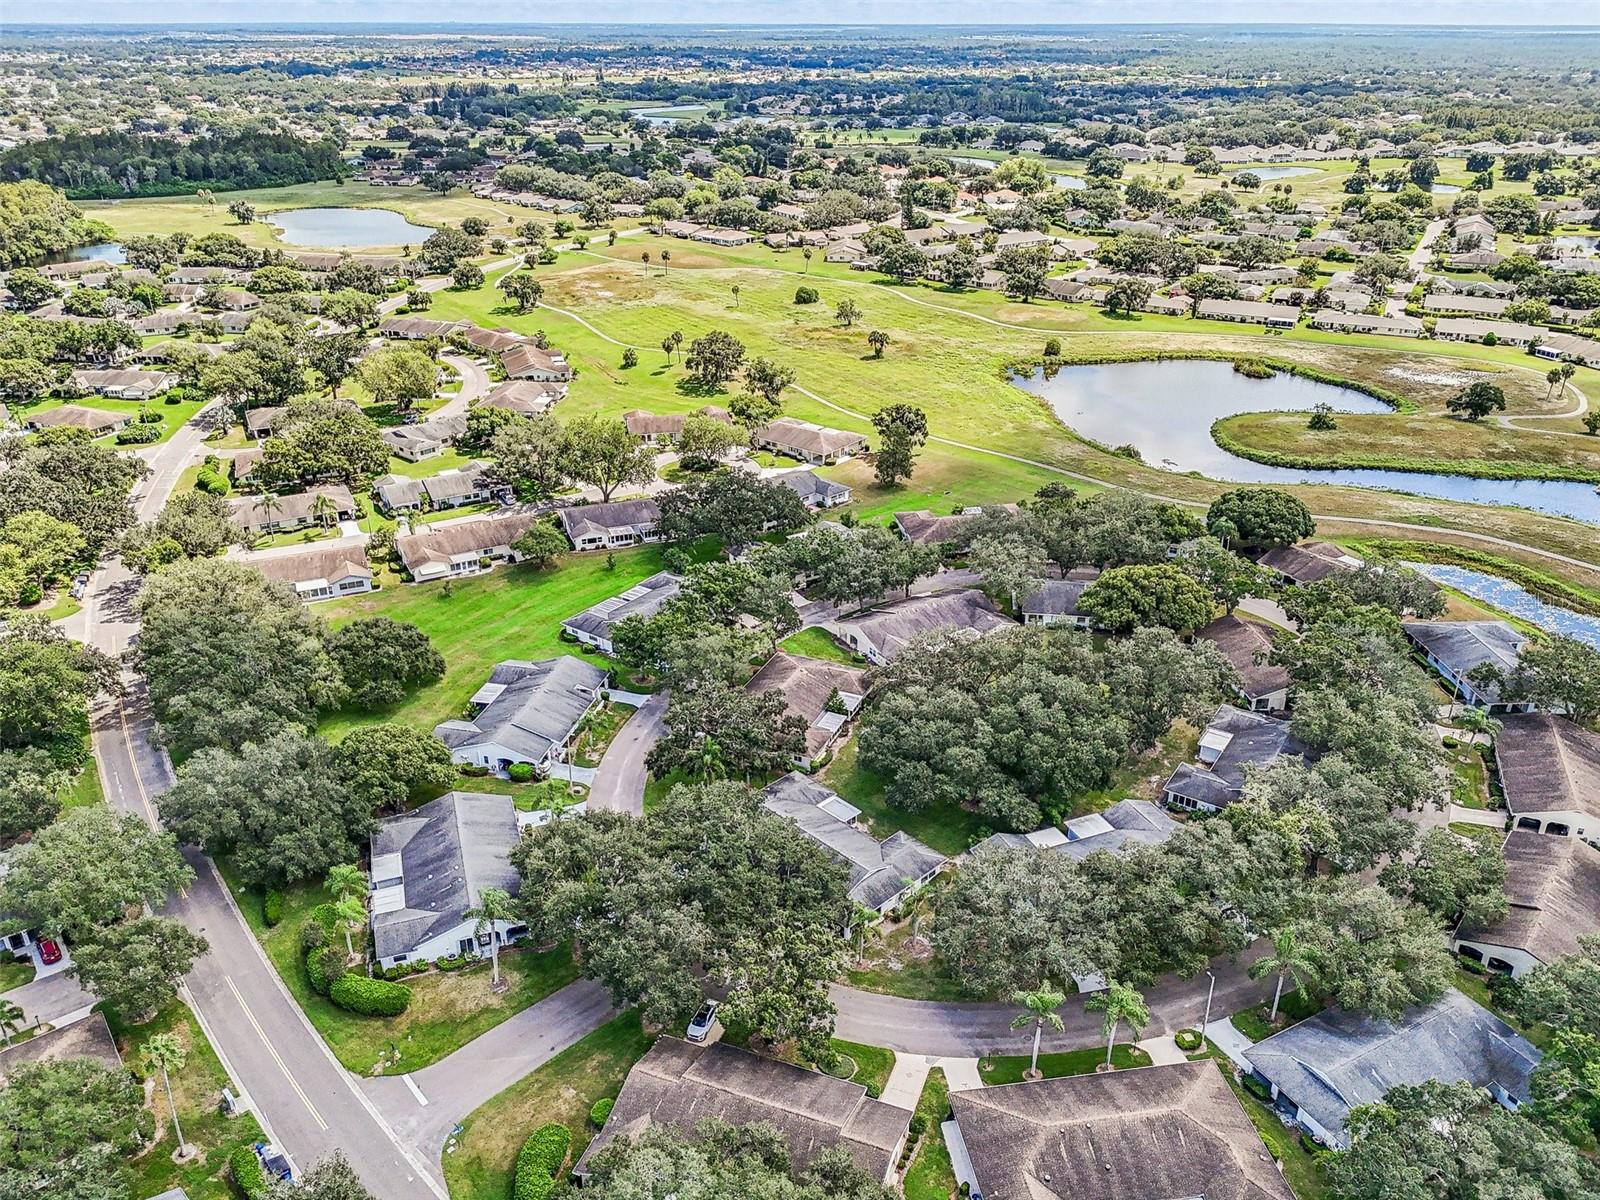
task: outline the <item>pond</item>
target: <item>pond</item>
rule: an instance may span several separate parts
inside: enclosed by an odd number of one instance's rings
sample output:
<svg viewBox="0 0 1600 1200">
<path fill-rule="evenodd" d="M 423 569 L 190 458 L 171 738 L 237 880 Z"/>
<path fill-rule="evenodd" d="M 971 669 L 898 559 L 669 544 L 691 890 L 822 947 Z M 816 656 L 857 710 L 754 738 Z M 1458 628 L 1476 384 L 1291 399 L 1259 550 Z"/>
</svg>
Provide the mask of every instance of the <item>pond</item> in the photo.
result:
<svg viewBox="0 0 1600 1200">
<path fill-rule="evenodd" d="M 1554 244 L 1559 247 L 1571 247 L 1589 251 L 1593 251 L 1600 247 L 1600 234 L 1561 234 L 1554 237 Z"/>
<path fill-rule="evenodd" d="M 1543 601 L 1518 584 L 1495 575 L 1459 566 L 1439 564 L 1405 563 L 1410 567 L 1437 583 L 1463 593 L 1552 633 L 1566 635 L 1600 648 L 1600 617 L 1586 615 Z"/>
<path fill-rule="evenodd" d="M 1430 193 L 1438 195 L 1461 193 L 1462 189 L 1461 186 L 1445 183 L 1435 183 L 1429 188 Z"/>
<path fill-rule="evenodd" d="M 686 119 L 688 114 L 704 115 L 706 107 L 702 105 L 681 105 L 648 107 L 629 110 L 629 116 L 655 126 L 669 126 Z"/>
<path fill-rule="evenodd" d="M 397 212 L 382 208 L 357 208 L 330 207 L 286 210 L 267 214 L 264 219 L 278 229 L 284 242 L 304 247 L 352 248 L 418 245 L 434 232 L 433 228 L 411 224 Z"/>
<path fill-rule="evenodd" d="M 1171 360 L 1064 367 L 1048 379 L 1041 370 L 1015 380 L 1016 385 L 1042 399 L 1065 425 L 1108 448 L 1132 444 L 1147 465 L 1179 473 L 1193 472 L 1222 481 L 1259 484 L 1316 483 L 1367 487 L 1464 502 L 1525 507 L 1600 524 L 1600 496 L 1591 485 L 1573 482 L 1488 480 L 1465 475 L 1438 475 L 1390 470 L 1318 470 L 1277 467 L 1251 461 L 1222 449 L 1212 438 L 1209 427 L 1220 418 L 1247 412 L 1308 409 L 1324 401 L 1340 412 L 1379 413 L 1391 411 L 1387 405 L 1360 392 L 1280 373 L 1265 381 L 1245 378 L 1227 361 Z"/>
<path fill-rule="evenodd" d="M 952 155 L 947 157 L 954 163 L 992 170 L 1006 159 L 993 160 L 975 156 Z M 1080 177 L 1066 174 L 1055 173 L 1050 176 L 1056 186 L 1064 190 L 1084 190 L 1089 186 L 1086 180 Z"/>
<path fill-rule="evenodd" d="M 56 254 L 49 255 L 40 260 L 36 265 L 43 265 L 71 261 L 90 260 L 99 261 L 112 265 L 124 265 L 127 261 L 123 246 L 115 241 L 81 246 Z"/>
<path fill-rule="evenodd" d="M 1318 168 L 1269 165 L 1267 166 L 1247 166 L 1233 170 L 1231 174 L 1249 173 L 1254 175 L 1263 182 L 1299 177 L 1318 173 Z"/>
</svg>

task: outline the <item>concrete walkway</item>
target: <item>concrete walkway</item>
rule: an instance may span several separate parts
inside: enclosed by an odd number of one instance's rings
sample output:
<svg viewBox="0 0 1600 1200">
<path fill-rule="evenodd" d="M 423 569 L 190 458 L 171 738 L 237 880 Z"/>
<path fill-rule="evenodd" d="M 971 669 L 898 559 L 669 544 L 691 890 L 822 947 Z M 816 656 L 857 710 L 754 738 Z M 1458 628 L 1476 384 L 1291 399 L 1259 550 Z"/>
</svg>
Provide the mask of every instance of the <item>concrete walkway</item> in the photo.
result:
<svg viewBox="0 0 1600 1200">
<path fill-rule="evenodd" d="M 1204 1029 L 1205 1036 L 1215 1045 L 1224 1052 L 1235 1065 L 1246 1071 L 1252 1069 L 1243 1055 L 1254 1043 L 1237 1030 L 1229 1019 L 1225 1017 L 1208 1023 Z"/>
<path fill-rule="evenodd" d="M 895 1107 L 910 1111 L 914 1110 L 935 1060 L 928 1056 L 902 1054 L 896 1056 L 895 1064 L 881 1094 L 882 1101 Z"/>
<path fill-rule="evenodd" d="M 984 1085 L 978 1070 L 978 1058 L 939 1057 L 933 1060 L 933 1064 L 944 1071 L 951 1092 L 969 1091 L 981 1089 Z"/>
<path fill-rule="evenodd" d="M 552 779 L 564 780 L 572 784 L 588 787 L 592 785 L 598 768 L 580 766 L 569 763 L 555 763 L 551 765 L 549 774 Z"/>
<path fill-rule="evenodd" d="M 1151 1064 L 1156 1066 L 1181 1064 L 1187 1061 L 1187 1057 L 1170 1035 L 1162 1035 L 1136 1043 L 1138 1047 L 1146 1052 L 1151 1060 Z"/>
</svg>

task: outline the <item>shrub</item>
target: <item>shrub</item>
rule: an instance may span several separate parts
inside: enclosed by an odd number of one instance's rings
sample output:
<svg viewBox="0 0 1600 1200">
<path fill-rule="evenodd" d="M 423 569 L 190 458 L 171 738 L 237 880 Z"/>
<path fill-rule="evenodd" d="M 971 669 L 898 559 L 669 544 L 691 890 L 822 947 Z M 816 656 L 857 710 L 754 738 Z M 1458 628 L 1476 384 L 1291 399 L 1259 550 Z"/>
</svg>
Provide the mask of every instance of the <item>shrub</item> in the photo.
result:
<svg viewBox="0 0 1600 1200">
<path fill-rule="evenodd" d="M 306 958 L 307 977 L 313 990 L 322 995 L 330 995 L 334 985 L 347 974 L 346 955 L 341 947 L 325 946 L 309 952 Z"/>
<path fill-rule="evenodd" d="M 395 965 L 383 969 L 381 973 L 384 979 L 392 981 L 398 980 L 403 977 L 407 973 L 404 965 Z"/>
<path fill-rule="evenodd" d="M 213 466 L 204 466 L 197 474 L 195 485 L 198 490 L 215 495 L 225 495 L 231 489 L 228 480 Z"/>
<path fill-rule="evenodd" d="M 1202 1043 L 1202 1036 L 1198 1031 L 1191 1029 L 1181 1029 L 1174 1035 L 1174 1039 L 1179 1048 L 1186 1052 L 1192 1052 L 1199 1049 Z"/>
<path fill-rule="evenodd" d="M 470 777 L 486 777 L 489 773 L 489 767 L 479 764 L 469 764 L 462 764 L 459 769 L 462 775 Z"/>
<path fill-rule="evenodd" d="M 870 1081 L 865 1084 L 866 1095 L 870 1098 L 877 1099 L 881 1098 L 881 1087 L 874 1081 Z"/>
<path fill-rule="evenodd" d="M 1459 740 L 1453 737 L 1446 736 L 1441 739 L 1443 747 L 1447 749 L 1458 749 L 1461 744 Z"/>
<path fill-rule="evenodd" d="M 234 1149 L 228 1157 L 229 1172 L 237 1189 L 248 1200 L 258 1200 L 266 1195 L 268 1188 L 266 1174 L 251 1145 L 245 1144 Z"/>
<path fill-rule="evenodd" d="M 1052 337 L 1047 340 L 1044 347 L 1044 357 L 1052 359 L 1061 358 L 1062 346 L 1060 339 Z"/>
<path fill-rule="evenodd" d="M 1241 1076 L 1242 1084 L 1246 1090 L 1259 1099 L 1269 1104 L 1272 1100 L 1270 1086 L 1252 1074 L 1245 1074 Z"/>
<path fill-rule="evenodd" d="M 309 918 L 300 925 L 299 936 L 301 949 L 306 952 L 323 947 L 327 942 L 328 938 L 326 929 L 315 918 Z"/>
<path fill-rule="evenodd" d="M 565 1161 L 571 1142 L 570 1130 L 558 1123 L 551 1123 L 540 1127 L 524 1143 L 518 1155 L 514 1175 L 513 1200 L 544 1200 L 555 1191 L 556 1177 Z"/>
<path fill-rule="evenodd" d="M 928 1122 L 925 1114 L 915 1113 L 909 1124 L 909 1133 L 912 1140 L 919 1138 L 926 1132 Z"/>
<path fill-rule="evenodd" d="M 530 781 L 533 776 L 533 768 L 531 764 L 520 762 L 510 764 L 507 770 L 507 774 L 511 781 L 521 783 Z"/>
<path fill-rule="evenodd" d="M 1259 359 L 1235 359 L 1233 365 L 1234 371 L 1248 378 L 1257 379 L 1265 379 L 1272 378 L 1275 374 L 1273 368 Z"/>
<path fill-rule="evenodd" d="M 434 965 L 440 970 L 448 972 L 461 969 L 466 963 L 465 957 L 459 955 L 440 957 Z"/>
<path fill-rule="evenodd" d="M 279 924 L 282 918 L 283 898 L 282 892 L 272 888 L 264 895 L 262 908 L 264 923 L 269 927 L 274 927 Z"/>
<path fill-rule="evenodd" d="M 35 581 L 27 581 L 18 589 L 18 603 L 23 606 L 30 606 L 42 602 L 43 594 L 41 586 Z"/>
<path fill-rule="evenodd" d="M 589 1115 L 590 1122 L 597 1128 L 603 1127 L 615 1104 L 614 1098 L 606 1097 L 596 1101 L 591 1107 Z"/>
<path fill-rule="evenodd" d="M 796 289 L 795 300 L 796 305 L 805 305 L 817 303 L 820 297 L 818 292 L 815 288 L 808 286 L 802 286 Z"/>
<path fill-rule="evenodd" d="M 332 982 L 328 997 L 341 1008 L 364 1015 L 395 1016 L 405 1011 L 411 998 L 411 988 L 401 984 L 355 974 L 346 974 Z"/>
<path fill-rule="evenodd" d="M 130 425 L 118 432 L 115 439 L 117 444 L 128 445 L 150 444 L 159 441 L 161 437 L 161 427 L 156 424 L 141 424 Z"/>
</svg>

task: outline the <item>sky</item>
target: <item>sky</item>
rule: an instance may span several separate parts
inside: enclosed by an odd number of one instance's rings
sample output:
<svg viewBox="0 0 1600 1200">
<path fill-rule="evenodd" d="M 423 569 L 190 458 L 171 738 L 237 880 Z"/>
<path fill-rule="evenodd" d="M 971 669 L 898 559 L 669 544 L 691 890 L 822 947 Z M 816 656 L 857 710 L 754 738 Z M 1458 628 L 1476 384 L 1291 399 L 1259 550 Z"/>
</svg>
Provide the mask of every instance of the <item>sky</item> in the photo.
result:
<svg viewBox="0 0 1600 1200">
<path fill-rule="evenodd" d="M 1545 25 L 1600 24 L 1600 7 L 1588 8 L 1589 0 L 1356 0 L 1281 0 L 1266 5 L 1257 0 L 1004 0 L 996 4 L 975 4 L 970 0 L 699 0 L 684 6 L 638 0 L 460 0 L 444 6 L 433 0 L 60 0 L 34 9 L 37 21 L 85 26 L 121 23 L 441 23 L 670 23 L 682 13 L 696 24 L 783 25 L 946 24 L 950 25 L 1124 23 L 1455 25 Z M 17 0 L 13 20 L 34 6 Z"/>
</svg>

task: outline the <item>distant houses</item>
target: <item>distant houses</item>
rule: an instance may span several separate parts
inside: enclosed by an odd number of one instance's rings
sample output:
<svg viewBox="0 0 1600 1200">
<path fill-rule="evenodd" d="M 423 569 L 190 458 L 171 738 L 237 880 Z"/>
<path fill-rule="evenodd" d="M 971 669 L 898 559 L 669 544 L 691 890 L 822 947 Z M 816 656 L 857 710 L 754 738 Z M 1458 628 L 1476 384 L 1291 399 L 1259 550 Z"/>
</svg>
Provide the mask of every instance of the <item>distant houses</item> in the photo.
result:
<svg viewBox="0 0 1600 1200">
<path fill-rule="evenodd" d="M 1130 847 L 1161 844 L 1168 840 L 1179 824 L 1158 806 L 1147 801 L 1129 798 L 1119 801 L 1101 812 L 1084 814 L 1070 819 L 1060 826 L 1053 824 L 1028 834 L 996 833 L 979 843 L 978 849 L 1021 849 L 1060 853 L 1079 859 L 1100 851 L 1119 853 Z"/>
</svg>

